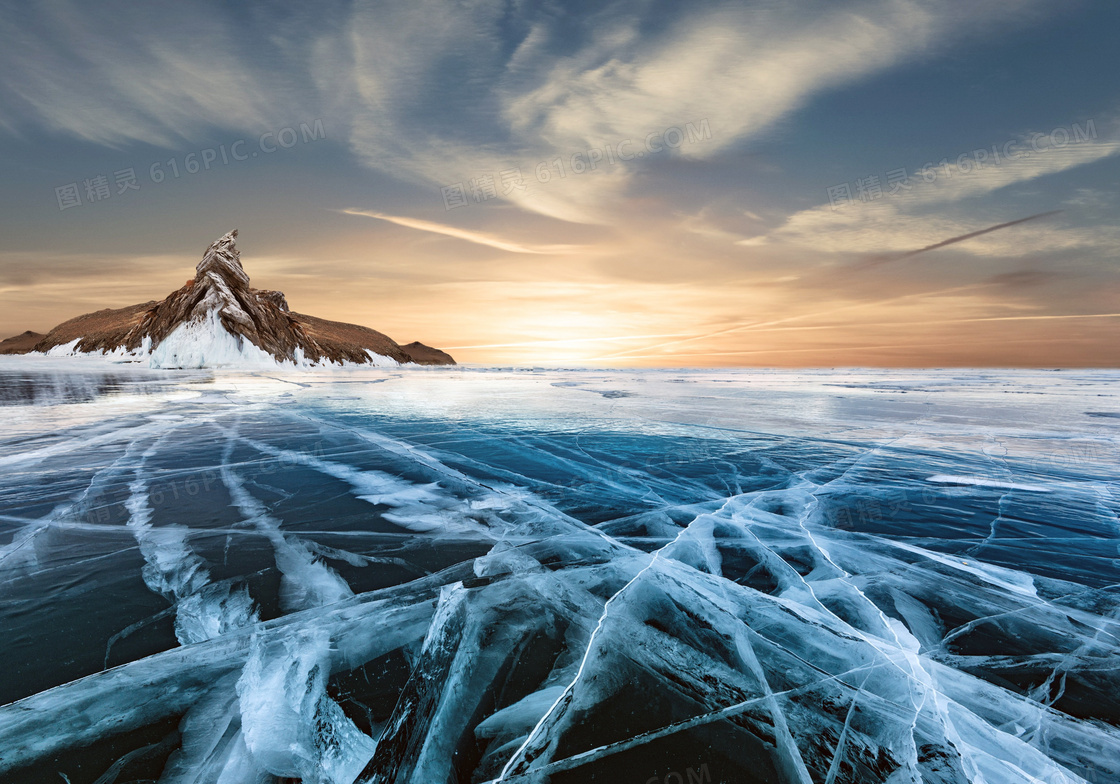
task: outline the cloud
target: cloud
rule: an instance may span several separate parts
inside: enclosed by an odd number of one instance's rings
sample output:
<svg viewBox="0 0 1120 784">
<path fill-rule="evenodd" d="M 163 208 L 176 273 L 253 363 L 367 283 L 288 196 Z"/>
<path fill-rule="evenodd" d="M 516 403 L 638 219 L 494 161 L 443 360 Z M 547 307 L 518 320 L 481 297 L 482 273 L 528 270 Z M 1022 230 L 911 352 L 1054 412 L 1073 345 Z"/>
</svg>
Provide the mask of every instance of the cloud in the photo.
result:
<svg viewBox="0 0 1120 784">
<path fill-rule="evenodd" d="M 141 285 L 150 283 L 147 275 L 154 273 L 161 275 L 167 272 L 176 278 L 186 277 L 196 262 L 185 262 L 183 258 L 175 255 L 117 255 L 105 253 L 57 253 L 45 250 L 35 251 L 0 251 L 0 284 L 21 288 L 38 287 L 52 285 L 84 287 L 99 279 L 110 278 L 119 281 L 134 281 Z M 174 271 L 177 267 L 183 270 L 182 274 Z"/>
<path fill-rule="evenodd" d="M 854 0 L 830 2 L 661 5 L 621 0 L 577 16 L 550 7 L 483 0 L 389 4 L 369 0 L 236 14 L 223 4 L 206 2 L 154 7 L 142 16 L 125 3 L 93 7 L 62 0 L 45 5 L 18 5 L 0 18 L 0 127 L 41 127 L 99 144 L 117 146 L 137 141 L 168 147 L 199 140 L 215 127 L 257 133 L 324 115 L 345 134 L 360 163 L 438 194 L 438 187 L 501 171 L 520 170 L 525 186 L 505 190 L 497 196 L 534 213 L 582 223 L 609 223 L 632 191 L 635 174 L 659 158 L 606 161 L 590 172 L 571 171 L 571 156 L 630 140 L 639 148 L 648 135 L 705 121 L 711 138 L 658 152 L 660 158 L 709 159 L 768 133 L 816 95 L 960 43 L 963 29 L 973 36 L 1050 4 L 1041 0 L 972 3 L 966 9 L 951 0 Z"/>
<path fill-rule="evenodd" d="M 318 62 L 321 83 L 345 61 L 337 52 L 348 52 L 348 76 L 333 81 L 356 86 L 350 146 L 367 165 L 435 187 L 515 167 L 529 180 L 529 187 L 502 195 L 525 209 L 571 221 L 606 222 L 639 169 L 653 158 L 602 166 L 595 173 L 551 175 L 547 184 L 534 182 L 531 174 L 581 152 L 630 139 L 639 144 L 650 134 L 706 120 L 712 139 L 678 148 L 671 155 L 706 159 L 762 135 L 822 91 L 844 85 L 958 42 L 962 28 L 978 34 L 988 26 L 1042 5 L 1034 0 L 971 4 L 967 9 L 946 0 L 863 0 L 859 2 L 762 5 L 654 7 L 636 3 L 615 3 L 578 20 L 548 11 L 483 2 L 455 5 L 425 2 L 390 9 L 360 2 L 346 31 Z"/>
<path fill-rule="evenodd" d="M 763 235 L 740 240 L 735 244 L 746 247 L 793 246 L 831 253 L 880 254 L 907 253 L 944 242 L 947 237 L 970 236 L 967 251 L 980 256 L 1017 256 L 1022 254 L 1080 249 L 1120 250 L 1120 231 L 1105 224 L 1089 229 L 1060 223 L 1041 226 L 1021 226 L 1012 233 L 978 234 L 996 223 L 1003 223 L 1018 217 L 1002 214 L 987 205 L 962 209 L 962 202 L 988 196 L 1010 186 L 1025 183 L 1109 158 L 1120 153 L 1120 142 L 1112 138 L 1088 139 L 1065 147 L 1032 152 L 1029 148 L 1030 133 L 1016 140 L 1025 155 L 981 168 L 950 166 L 947 174 L 941 167 L 934 170 L 935 179 L 927 180 L 911 170 L 908 191 L 887 195 L 867 203 L 855 201 L 835 207 L 824 204 L 792 213 L 780 226 Z"/>
<path fill-rule="evenodd" d="M 549 245 L 535 245 L 510 242 L 488 233 L 463 229 L 434 222 L 355 209 L 344 209 L 345 214 L 366 216 L 416 230 L 447 236 L 513 253 L 552 255 L 570 254 L 583 250 L 582 246 L 561 244 Z"/>
<path fill-rule="evenodd" d="M 220 6 L 203 3 L 148 6 L 139 14 L 133 4 L 118 2 L 84 4 L 58 0 L 50 3 L 13 5 L 0 12 L 0 125 L 13 129 L 38 128 L 113 148 L 137 142 L 172 148 L 202 137 L 215 128 L 262 133 L 299 119 L 310 119 L 312 93 L 303 94 L 298 110 L 292 104 L 292 73 L 281 79 L 245 56 L 247 39 L 252 36 Z"/>
</svg>

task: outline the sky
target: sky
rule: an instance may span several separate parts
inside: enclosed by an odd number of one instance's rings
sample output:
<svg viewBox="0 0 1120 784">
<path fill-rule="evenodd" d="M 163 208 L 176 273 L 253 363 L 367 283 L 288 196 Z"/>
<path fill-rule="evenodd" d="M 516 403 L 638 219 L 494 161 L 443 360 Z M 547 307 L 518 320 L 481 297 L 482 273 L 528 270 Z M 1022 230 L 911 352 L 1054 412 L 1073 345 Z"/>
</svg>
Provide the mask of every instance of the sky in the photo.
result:
<svg viewBox="0 0 1120 784">
<path fill-rule="evenodd" d="M 0 5 L 0 336 L 41 331 L 83 312 L 159 299 L 188 280 L 208 243 L 236 227 L 244 266 L 256 287 L 283 290 L 294 311 L 373 327 L 404 343 L 416 340 L 448 350 L 461 362 L 506 365 L 621 367 L 824 366 L 1120 366 L 1120 3 L 1076 0 L 831 0 L 751 2 L 236 2 L 113 3 L 42 0 Z"/>
</svg>

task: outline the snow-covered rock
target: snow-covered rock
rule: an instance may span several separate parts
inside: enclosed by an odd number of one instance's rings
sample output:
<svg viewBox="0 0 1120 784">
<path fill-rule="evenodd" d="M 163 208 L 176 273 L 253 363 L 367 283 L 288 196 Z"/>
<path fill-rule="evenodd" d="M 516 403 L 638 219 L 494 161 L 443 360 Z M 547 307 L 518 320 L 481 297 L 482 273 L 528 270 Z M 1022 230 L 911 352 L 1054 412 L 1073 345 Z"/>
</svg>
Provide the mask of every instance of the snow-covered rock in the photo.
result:
<svg viewBox="0 0 1120 784">
<path fill-rule="evenodd" d="M 416 342 L 403 347 L 380 332 L 362 326 L 331 321 L 291 312 L 283 292 L 252 288 L 236 246 L 237 230 L 233 230 L 212 243 L 205 251 L 193 279 L 161 301 L 86 314 L 59 325 L 29 349 L 54 356 L 96 353 L 137 361 L 148 361 L 153 368 L 253 367 L 286 365 L 303 367 L 332 364 L 395 365 L 404 363 L 427 364 L 455 364 L 448 354 Z"/>
</svg>

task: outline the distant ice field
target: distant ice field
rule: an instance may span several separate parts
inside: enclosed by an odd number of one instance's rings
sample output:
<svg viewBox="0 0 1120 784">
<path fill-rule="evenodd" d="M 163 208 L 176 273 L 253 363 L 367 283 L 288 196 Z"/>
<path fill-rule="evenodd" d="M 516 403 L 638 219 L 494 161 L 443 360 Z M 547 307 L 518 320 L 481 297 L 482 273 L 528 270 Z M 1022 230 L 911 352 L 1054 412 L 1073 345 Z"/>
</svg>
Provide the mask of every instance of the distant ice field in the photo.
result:
<svg viewBox="0 0 1120 784">
<path fill-rule="evenodd" d="M 655 371 L 452 368 L 341 368 L 312 371 L 158 371 L 96 358 L 0 357 L 0 782 L 135 782 L 589 782 L 1004 783 L 1120 782 L 1120 372 L 991 370 Z"/>
</svg>

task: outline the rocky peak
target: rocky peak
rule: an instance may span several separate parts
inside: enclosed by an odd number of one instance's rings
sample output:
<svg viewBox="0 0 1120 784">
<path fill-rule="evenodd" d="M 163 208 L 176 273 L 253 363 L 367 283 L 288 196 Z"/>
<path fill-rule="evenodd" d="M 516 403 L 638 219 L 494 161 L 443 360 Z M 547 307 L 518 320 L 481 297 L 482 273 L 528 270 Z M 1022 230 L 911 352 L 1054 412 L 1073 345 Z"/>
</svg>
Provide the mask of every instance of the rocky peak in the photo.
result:
<svg viewBox="0 0 1120 784">
<path fill-rule="evenodd" d="M 229 320 L 246 327 L 253 327 L 253 321 L 251 313 L 253 296 L 249 284 L 250 280 L 240 261 L 240 255 L 235 243 L 238 231 L 233 230 L 217 240 L 208 247 L 196 268 L 191 294 L 194 301 L 187 318 L 202 319 L 212 311 L 217 313 L 224 321 Z"/>
<path fill-rule="evenodd" d="M 249 278 L 240 261 L 240 254 L 236 246 L 237 230 L 235 229 L 224 235 L 209 246 L 205 251 L 202 259 L 196 266 L 195 284 L 211 283 L 216 284 L 223 283 L 234 288 L 248 288 Z"/>
<path fill-rule="evenodd" d="M 196 269 L 196 276 L 180 289 L 154 305 L 130 333 L 127 342 L 129 346 L 142 344 L 146 338 L 154 349 L 179 326 L 213 320 L 233 336 L 249 342 L 283 360 L 294 360 L 296 349 L 314 350 L 301 325 L 290 316 L 284 295 L 280 292 L 264 292 L 251 288 L 250 279 L 242 265 L 236 244 L 237 230 L 233 230 L 219 238 L 206 249 Z"/>
<path fill-rule="evenodd" d="M 59 325 L 46 336 L 28 334 L 2 342 L 0 353 L 45 351 L 74 342 L 77 352 L 124 350 L 150 352 L 155 363 L 157 351 L 163 367 L 205 366 L 211 361 L 227 364 L 231 355 L 247 356 L 255 351 L 244 344 L 249 343 L 277 360 L 293 362 L 331 362 L 376 363 L 383 360 L 424 364 L 455 364 L 448 354 L 414 342 L 407 351 L 384 334 L 362 326 L 331 321 L 291 312 L 283 292 L 253 289 L 236 246 L 237 230 L 232 230 L 208 246 L 196 268 L 195 277 L 160 301 L 86 314 Z"/>
</svg>

